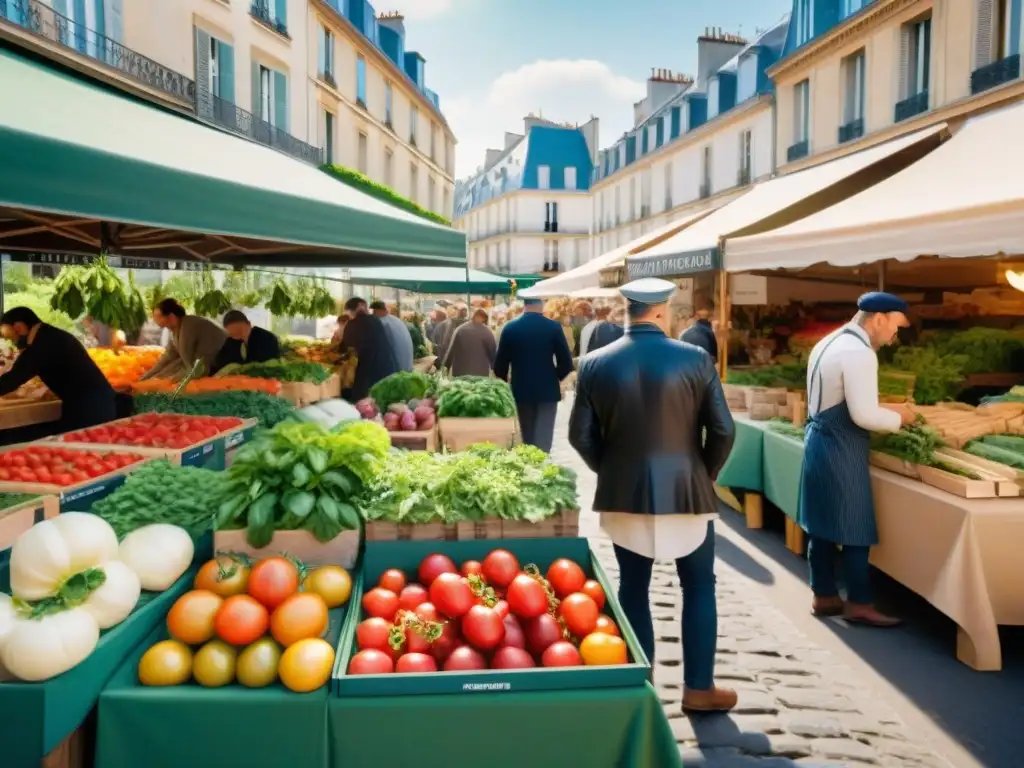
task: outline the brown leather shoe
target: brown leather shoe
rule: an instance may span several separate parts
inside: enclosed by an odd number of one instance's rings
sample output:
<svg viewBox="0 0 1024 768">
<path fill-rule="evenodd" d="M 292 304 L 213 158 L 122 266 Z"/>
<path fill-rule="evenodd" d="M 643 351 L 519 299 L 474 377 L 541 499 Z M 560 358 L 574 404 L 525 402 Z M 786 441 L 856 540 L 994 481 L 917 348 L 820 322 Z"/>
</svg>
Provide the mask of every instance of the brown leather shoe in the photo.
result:
<svg viewBox="0 0 1024 768">
<path fill-rule="evenodd" d="M 709 690 L 684 689 L 682 708 L 684 712 L 726 712 L 731 710 L 737 705 L 738 699 L 737 693 L 733 690 L 716 686 Z"/>
<path fill-rule="evenodd" d="M 832 596 L 828 597 L 814 596 L 812 603 L 812 614 L 816 616 L 837 616 L 843 614 L 845 606 L 843 599 L 839 596 Z"/>
<path fill-rule="evenodd" d="M 847 603 L 842 617 L 849 623 L 860 624 L 877 628 L 891 628 L 902 624 L 902 619 L 882 614 L 873 605 Z"/>
</svg>

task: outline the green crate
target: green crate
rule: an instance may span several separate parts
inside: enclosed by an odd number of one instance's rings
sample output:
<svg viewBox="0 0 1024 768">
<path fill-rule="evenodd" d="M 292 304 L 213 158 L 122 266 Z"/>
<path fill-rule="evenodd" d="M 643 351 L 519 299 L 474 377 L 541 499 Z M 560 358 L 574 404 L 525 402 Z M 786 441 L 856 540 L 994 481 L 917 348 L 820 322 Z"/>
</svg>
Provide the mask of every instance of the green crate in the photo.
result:
<svg viewBox="0 0 1024 768">
<path fill-rule="evenodd" d="M 361 611 L 351 611 L 339 643 L 333 679 L 334 695 L 342 697 L 359 697 L 487 692 L 512 692 L 642 686 L 648 680 L 650 665 L 623 613 L 608 578 L 591 551 L 586 538 L 544 538 L 454 541 L 407 541 L 367 542 L 351 598 L 351 605 L 360 605 L 365 585 L 374 585 L 388 568 L 399 568 L 409 575 L 415 574 L 419 564 L 428 554 L 438 552 L 448 555 L 458 564 L 470 559 L 481 560 L 493 549 L 504 548 L 513 553 L 522 564 L 534 563 L 544 572 L 557 558 L 566 557 L 580 564 L 590 577 L 599 581 L 606 594 L 605 613 L 612 617 L 628 647 L 631 663 L 619 666 L 560 668 L 535 668 L 523 670 L 489 670 L 477 672 L 451 672 L 350 676 L 346 672 L 351 656 L 356 652 L 354 631 L 363 617 Z"/>
</svg>

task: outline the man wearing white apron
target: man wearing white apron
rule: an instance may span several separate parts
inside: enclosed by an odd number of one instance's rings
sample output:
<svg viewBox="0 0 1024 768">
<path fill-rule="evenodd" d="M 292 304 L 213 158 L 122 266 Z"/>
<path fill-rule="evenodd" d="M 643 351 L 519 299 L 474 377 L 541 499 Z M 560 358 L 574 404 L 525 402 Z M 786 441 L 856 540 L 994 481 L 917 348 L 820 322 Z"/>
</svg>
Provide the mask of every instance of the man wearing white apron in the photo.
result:
<svg viewBox="0 0 1024 768">
<path fill-rule="evenodd" d="M 878 627 L 896 626 L 900 620 L 881 614 L 873 605 L 869 568 L 870 547 L 879 543 L 869 469 L 870 432 L 894 432 L 917 418 L 908 405 L 879 405 L 877 349 L 894 341 L 899 328 L 908 326 L 906 302 L 890 293 L 874 292 L 861 295 L 854 320 L 823 339 L 814 347 L 808 363 L 808 418 L 797 521 L 809 536 L 808 556 L 814 613 L 821 616 L 843 615 L 847 621 Z M 847 594 L 845 602 L 839 593 L 836 576 L 837 559 L 841 562 Z"/>
</svg>

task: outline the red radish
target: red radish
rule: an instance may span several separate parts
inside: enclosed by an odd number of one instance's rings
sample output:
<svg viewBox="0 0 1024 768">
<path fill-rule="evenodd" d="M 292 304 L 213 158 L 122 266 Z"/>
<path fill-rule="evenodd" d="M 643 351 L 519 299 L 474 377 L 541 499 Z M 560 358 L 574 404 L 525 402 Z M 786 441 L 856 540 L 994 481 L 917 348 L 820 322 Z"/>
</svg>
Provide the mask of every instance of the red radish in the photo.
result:
<svg viewBox="0 0 1024 768">
<path fill-rule="evenodd" d="M 492 609 L 481 605 L 475 605 L 463 616 L 461 624 L 462 635 L 469 644 L 482 651 L 489 651 L 500 645 L 505 635 L 505 628 L 502 620 L 498 613 Z"/>
<path fill-rule="evenodd" d="M 400 591 L 399 598 L 399 608 L 406 610 L 416 610 L 420 605 L 429 601 L 429 595 L 427 589 L 417 583 L 412 583 L 407 585 Z"/>
<path fill-rule="evenodd" d="M 477 671 L 487 669 L 486 659 L 477 651 L 469 646 L 463 645 L 454 649 L 448 657 L 444 664 L 444 671 Z"/>
<path fill-rule="evenodd" d="M 532 668 L 536 666 L 535 662 L 528 652 L 522 649 L 510 646 L 505 646 L 498 649 L 493 655 L 491 665 L 491 669 L 519 669 Z"/>
<path fill-rule="evenodd" d="M 510 552 L 504 549 L 496 549 L 487 555 L 482 564 L 484 577 L 491 586 L 497 588 L 503 588 L 508 586 L 519 572 L 520 568 L 517 558 Z"/>
<path fill-rule="evenodd" d="M 435 578 L 442 573 L 453 573 L 457 574 L 458 570 L 451 558 L 443 554 L 437 553 L 433 553 L 425 558 L 421 563 L 418 570 L 419 582 L 429 589 Z"/>
<path fill-rule="evenodd" d="M 421 653 L 410 652 L 400 658 L 395 666 L 395 672 L 402 673 L 414 673 L 437 672 L 437 665 L 435 659 L 427 654 Z"/>
<path fill-rule="evenodd" d="M 388 654 L 375 649 L 369 649 L 357 652 L 349 662 L 348 674 L 353 675 L 376 674 L 386 674 L 394 672 L 394 662 Z"/>
<path fill-rule="evenodd" d="M 459 574 L 446 572 L 439 575 L 432 581 L 429 591 L 431 601 L 442 614 L 453 619 L 463 616 L 473 607 L 475 598 L 467 582 Z"/>
<path fill-rule="evenodd" d="M 548 597 L 542 585 L 535 579 L 525 574 L 519 573 L 508 586 L 506 599 L 509 604 L 511 612 L 522 618 L 531 619 L 546 613 L 548 609 Z"/>
<path fill-rule="evenodd" d="M 542 666 L 547 667 L 555 667 L 578 666 L 582 665 L 582 659 L 577 649 L 572 643 L 563 640 L 555 643 L 548 647 L 542 655 L 541 660 Z"/>
<path fill-rule="evenodd" d="M 540 657 L 546 649 L 556 642 L 563 640 L 563 631 L 557 620 L 549 614 L 545 613 L 523 624 L 523 628 L 526 641 L 526 647 L 534 655 Z"/>
<path fill-rule="evenodd" d="M 521 648 L 526 649 L 526 641 L 523 629 L 516 616 L 508 615 L 503 620 L 505 632 L 501 645 Z"/>
</svg>

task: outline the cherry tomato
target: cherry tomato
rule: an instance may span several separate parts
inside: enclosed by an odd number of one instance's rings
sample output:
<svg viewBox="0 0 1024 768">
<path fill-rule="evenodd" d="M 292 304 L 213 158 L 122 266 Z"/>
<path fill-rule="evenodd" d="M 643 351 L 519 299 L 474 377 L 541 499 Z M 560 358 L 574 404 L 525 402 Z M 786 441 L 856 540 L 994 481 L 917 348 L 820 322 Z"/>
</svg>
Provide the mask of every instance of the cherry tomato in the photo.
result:
<svg viewBox="0 0 1024 768">
<path fill-rule="evenodd" d="M 266 607 L 250 595 L 234 595 L 224 600 L 214 618 L 214 625 L 217 636 L 232 645 L 245 646 L 254 642 L 267 632 L 269 624 L 269 616 Z"/>
<path fill-rule="evenodd" d="M 596 632 L 585 637 L 581 643 L 579 651 L 585 665 L 601 666 L 626 664 L 629 660 L 625 642 L 619 637 L 603 633 Z"/>
<path fill-rule="evenodd" d="M 548 609 L 548 596 L 544 589 L 538 581 L 528 575 L 520 573 L 509 584 L 506 598 L 510 608 L 511 612 L 522 618 L 531 619 L 544 614 Z"/>
<path fill-rule="evenodd" d="M 380 674 L 389 674 L 395 671 L 394 662 L 391 656 L 379 650 L 373 649 L 358 651 L 351 659 L 348 668 L 348 674 L 353 675 Z"/>
<path fill-rule="evenodd" d="M 486 659 L 476 650 L 471 647 L 466 645 L 462 645 L 453 650 L 444 663 L 444 671 L 477 671 L 487 669 Z"/>
<path fill-rule="evenodd" d="M 511 646 L 506 646 L 498 649 L 494 654 L 492 658 L 491 665 L 491 669 L 519 669 L 532 668 L 536 666 L 535 662 L 529 653 L 523 649 Z"/>
<path fill-rule="evenodd" d="M 475 605 L 463 617 L 461 623 L 462 635 L 469 644 L 482 651 L 489 651 L 499 646 L 504 638 L 505 628 L 502 618 L 496 611 L 485 606 Z"/>
<path fill-rule="evenodd" d="M 393 620 L 399 608 L 399 598 L 394 592 L 380 587 L 376 587 L 365 594 L 362 599 L 362 606 L 367 615 L 385 619 L 389 621 Z"/>
<path fill-rule="evenodd" d="M 468 560 L 462 563 L 461 574 L 465 577 L 472 575 L 482 576 L 483 574 L 482 564 L 478 561 L 474 560 Z"/>
<path fill-rule="evenodd" d="M 598 607 L 592 598 L 580 592 L 569 594 L 559 605 L 559 614 L 566 626 L 573 635 L 580 638 L 587 636 L 594 631 L 599 615 Z"/>
<path fill-rule="evenodd" d="M 416 610 L 420 605 L 429 601 L 429 594 L 426 588 L 417 583 L 412 583 L 407 585 L 400 591 L 399 598 L 399 605 L 401 609 L 410 610 Z"/>
<path fill-rule="evenodd" d="M 434 553 L 426 557 L 421 563 L 418 570 L 419 582 L 429 589 L 433 582 L 440 574 L 445 573 L 457 574 L 458 570 L 451 558 L 446 555 L 438 553 Z"/>
<path fill-rule="evenodd" d="M 395 672 L 400 673 L 416 673 L 437 672 L 438 670 L 436 661 L 433 657 L 424 653 L 410 652 L 400 658 L 395 667 Z"/>
<path fill-rule="evenodd" d="M 392 625 L 384 619 L 376 617 L 371 617 L 361 622 L 356 628 L 356 643 L 359 650 L 374 649 L 384 651 L 389 653 L 393 650 L 390 645 Z"/>
<path fill-rule="evenodd" d="M 587 580 L 579 591 L 591 597 L 597 605 L 599 610 L 603 610 L 606 600 L 605 592 L 600 583 L 595 580 Z"/>
<path fill-rule="evenodd" d="M 563 640 L 555 643 L 548 647 L 542 655 L 541 660 L 542 667 L 555 667 L 578 666 L 583 664 L 582 659 L 579 652 L 573 644 Z"/>
<path fill-rule="evenodd" d="M 506 549 L 497 549 L 489 553 L 485 558 L 482 564 L 483 574 L 488 584 L 494 587 L 506 588 L 510 585 L 520 570 L 520 566 L 516 557 Z"/>
<path fill-rule="evenodd" d="M 450 618 L 458 618 L 466 614 L 474 606 L 474 596 L 467 582 L 455 572 L 446 572 L 438 575 L 429 588 L 430 600 L 442 614 Z"/>
<path fill-rule="evenodd" d="M 566 558 L 560 558 L 552 563 L 547 572 L 546 577 L 559 599 L 581 590 L 586 581 L 586 575 L 578 564 Z"/>
<path fill-rule="evenodd" d="M 406 578 L 402 571 L 395 569 L 389 569 L 382 574 L 378 582 L 378 586 L 397 594 L 401 593 L 406 585 Z"/>
<path fill-rule="evenodd" d="M 503 620 L 504 630 L 505 628 L 504 636 L 501 642 L 501 646 L 508 646 L 526 649 L 526 643 L 525 634 L 521 625 L 516 617 L 511 615 L 506 615 Z"/>
<path fill-rule="evenodd" d="M 299 572 L 294 563 L 286 558 L 275 556 L 260 561 L 252 569 L 249 576 L 247 588 L 248 593 L 272 612 L 276 608 L 299 589 Z"/>
<path fill-rule="evenodd" d="M 617 626 L 613 619 L 604 614 L 598 615 L 598 618 L 593 631 L 618 636 L 620 634 Z"/>
<path fill-rule="evenodd" d="M 546 649 L 556 642 L 564 639 L 562 627 L 554 617 L 549 614 L 545 613 L 533 619 L 523 623 L 523 628 L 527 649 L 536 656 L 541 656 Z"/>
</svg>

